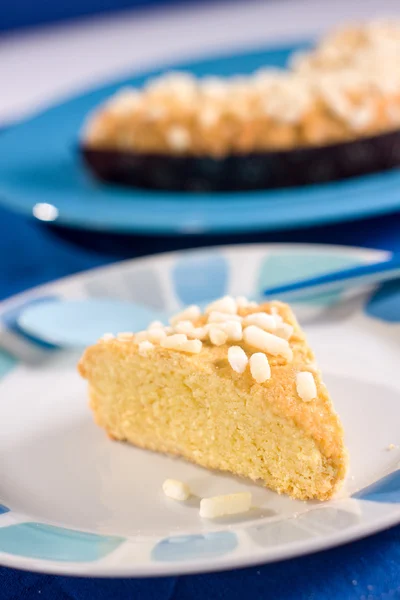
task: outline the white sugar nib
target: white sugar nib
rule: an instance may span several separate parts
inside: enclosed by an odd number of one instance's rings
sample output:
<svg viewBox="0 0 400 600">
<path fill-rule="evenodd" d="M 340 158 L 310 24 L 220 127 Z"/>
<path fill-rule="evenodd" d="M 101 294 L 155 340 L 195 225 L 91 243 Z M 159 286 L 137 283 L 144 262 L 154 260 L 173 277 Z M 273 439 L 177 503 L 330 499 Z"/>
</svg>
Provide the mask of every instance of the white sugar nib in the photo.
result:
<svg viewBox="0 0 400 600">
<path fill-rule="evenodd" d="M 245 370 L 248 362 L 248 358 L 246 354 L 243 349 L 239 346 L 231 346 L 228 351 L 228 361 L 233 370 L 241 375 Z"/>
</svg>

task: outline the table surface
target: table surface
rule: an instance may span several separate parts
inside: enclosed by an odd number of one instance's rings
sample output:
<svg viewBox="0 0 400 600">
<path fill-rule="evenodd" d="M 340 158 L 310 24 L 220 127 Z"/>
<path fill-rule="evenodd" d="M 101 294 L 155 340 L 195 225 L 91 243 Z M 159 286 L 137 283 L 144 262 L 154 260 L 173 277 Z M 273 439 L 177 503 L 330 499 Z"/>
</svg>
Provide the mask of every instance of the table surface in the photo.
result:
<svg viewBox="0 0 400 600">
<path fill-rule="evenodd" d="M 124 71 L 144 69 L 160 62 L 169 62 L 224 49 L 252 47 L 274 40 L 313 35 L 336 22 L 366 16 L 400 14 L 400 3 L 396 0 L 336 0 L 321 7 L 321 0 L 263 2 L 251 0 L 245 3 L 216 3 L 212 5 L 166 8 L 92 19 L 72 24 L 3 36 L 0 45 L 0 81 L 7 81 L 0 96 L 0 126 L 23 117 L 47 103 Z M 318 554 L 275 564 L 232 572 L 151 580 L 110 580 L 78 579 L 27 573 L 0 568 L 0 599 L 19 600 L 38 598 L 42 600 L 131 599 L 189 600 L 240 597 L 306 600 L 333 599 L 352 599 L 367 600 L 400 598 L 400 526 L 359 542 Z M 121 258 L 139 256 L 167 250 L 225 243 L 284 241 L 346 244 L 400 251 L 400 214 L 335 226 L 255 235 L 171 238 L 134 236 L 120 237 L 52 229 L 0 209 L 0 298 L 4 298 L 35 285 Z"/>
</svg>

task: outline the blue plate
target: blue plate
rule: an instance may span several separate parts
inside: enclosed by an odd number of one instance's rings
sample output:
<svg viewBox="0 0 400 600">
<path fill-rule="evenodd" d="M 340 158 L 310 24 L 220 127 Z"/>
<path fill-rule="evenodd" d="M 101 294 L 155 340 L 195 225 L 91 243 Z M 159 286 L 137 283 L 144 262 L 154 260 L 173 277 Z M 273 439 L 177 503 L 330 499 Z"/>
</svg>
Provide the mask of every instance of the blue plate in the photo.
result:
<svg viewBox="0 0 400 600">
<path fill-rule="evenodd" d="M 85 171 L 77 151 L 78 133 L 88 112 L 123 85 L 141 86 L 147 78 L 165 69 L 139 76 L 129 77 L 87 92 L 49 109 L 2 134 L 0 138 L 0 204 L 42 220 L 70 227 L 126 233 L 135 232 L 168 234 L 242 232 L 254 230 L 273 230 L 342 221 L 400 210 L 400 169 L 340 182 L 293 189 L 228 193 L 198 193 L 170 192 L 129 189 L 96 183 Z M 265 65 L 284 66 L 292 52 L 308 45 L 303 43 L 284 47 L 277 47 L 210 59 L 184 65 L 175 65 L 174 68 L 189 70 L 200 76 L 208 74 L 223 75 L 251 72 Z"/>
</svg>

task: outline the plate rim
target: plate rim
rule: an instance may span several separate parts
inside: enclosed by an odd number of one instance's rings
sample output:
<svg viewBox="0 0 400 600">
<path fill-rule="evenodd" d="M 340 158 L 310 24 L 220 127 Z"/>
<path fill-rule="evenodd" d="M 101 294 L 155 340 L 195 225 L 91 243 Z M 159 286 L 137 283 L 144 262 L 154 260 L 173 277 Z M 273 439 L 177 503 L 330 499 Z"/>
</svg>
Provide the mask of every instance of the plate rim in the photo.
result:
<svg viewBox="0 0 400 600">
<path fill-rule="evenodd" d="M 0 567 L 14 568 L 20 570 L 53 575 L 86 576 L 100 579 L 119 578 L 152 578 L 220 572 L 248 568 L 275 563 L 305 556 L 339 547 L 346 544 L 358 541 L 387 530 L 400 524 L 400 506 L 398 511 L 381 518 L 378 522 L 374 522 L 367 526 L 358 525 L 336 533 L 309 540 L 308 542 L 301 541 L 293 542 L 287 549 L 283 546 L 276 546 L 273 554 L 264 557 L 261 550 L 256 557 L 246 556 L 233 557 L 229 555 L 213 558 L 196 559 L 180 562 L 152 562 L 134 571 L 129 567 L 116 565 L 99 565 L 99 571 L 92 567 L 97 564 L 93 562 L 78 563 L 63 561 L 52 561 L 45 559 L 28 558 L 0 552 Z"/>
<path fill-rule="evenodd" d="M 389 258 L 394 253 L 390 250 L 371 247 L 356 246 L 352 246 L 344 244 L 331 244 L 298 242 L 257 242 L 253 243 L 249 242 L 243 243 L 239 243 L 207 245 L 191 248 L 161 252 L 156 252 L 142 256 L 118 260 L 104 265 L 100 265 L 58 278 L 52 280 L 29 288 L 0 300 L 0 318 L 5 309 L 26 296 L 34 295 L 36 292 L 45 291 L 55 285 L 73 283 L 85 278 L 90 273 L 96 273 L 107 272 L 107 270 L 112 270 L 121 266 L 135 263 L 144 264 L 158 258 L 165 260 L 170 260 L 179 255 L 185 254 L 200 253 L 207 251 L 215 251 L 219 250 L 228 252 L 235 248 L 245 247 L 262 249 L 277 248 L 288 250 L 296 248 L 301 250 L 314 249 L 317 251 L 328 250 L 332 252 L 338 251 L 344 253 L 356 254 L 370 253 L 371 257 L 375 254 L 377 258 Z"/>
</svg>

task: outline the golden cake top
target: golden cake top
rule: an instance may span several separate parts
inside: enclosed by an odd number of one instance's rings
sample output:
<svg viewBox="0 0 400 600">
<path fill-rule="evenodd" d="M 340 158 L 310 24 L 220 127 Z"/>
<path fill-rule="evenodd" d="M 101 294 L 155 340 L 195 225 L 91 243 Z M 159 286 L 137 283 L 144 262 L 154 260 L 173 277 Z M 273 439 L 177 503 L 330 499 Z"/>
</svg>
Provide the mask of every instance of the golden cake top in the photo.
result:
<svg viewBox="0 0 400 600">
<path fill-rule="evenodd" d="M 400 50 L 400 24 L 398 20 L 393 20 L 374 20 L 370 22 L 342 27 L 335 30 L 325 36 L 313 51 L 306 53 L 300 53 L 295 56 L 291 64 L 292 68 L 297 71 L 320 71 L 324 72 L 338 70 L 351 67 L 357 72 L 367 72 L 372 68 L 376 74 L 390 71 L 397 81 L 398 75 L 398 58 Z"/>
<path fill-rule="evenodd" d="M 120 342 L 136 344 L 140 356 L 149 357 L 156 348 L 195 355 L 203 353 L 208 354 L 212 348 L 215 356 L 215 349 L 220 348 L 217 359 L 226 359 L 234 372 L 241 374 L 248 368 L 252 378 L 260 385 L 271 378 L 271 366 L 297 362 L 294 357 L 293 348 L 299 340 L 299 333 L 295 329 L 294 324 L 285 319 L 286 305 L 277 302 L 273 302 L 260 305 L 243 297 L 225 296 L 209 304 L 203 313 L 198 305 L 190 305 L 170 319 L 170 325 L 166 326 L 159 321 L 152 322 L 147 329 L 138 333 L 122 332 L 115 336 L 107 332 L 99 342 L 107 343 L 115 339 Z M 296 376 L 296 385 L 298 396 L 304 401 L 311 401 L 317 397 L 317 391 L 313 373 L 313 360 L 308 356 L 309 370 L 299 370 Z M 301 354 L 301 362 L 304 363 L 305 357 Z"/>
<path fill-rule="evenodd" d="M 395 21 L 389 23 L 375 22 L 360 26 L 343 28 L 325 37 L 314 50 L 294 56 L 289 69 L 283 70 L 266 68 L 249 75 L 226 78 L 210 77 L 197 79 L 188 73 L 172 72 L 149 81 L 142 89 L 126 88 L 119 91 L 90 116 L 83 133 L 84 143 L 88 147 L 138 152 L 220 156 L 228 154 L 325 144 L 396 129 L 400 124 L 400 24 Z"/>
</svg>

